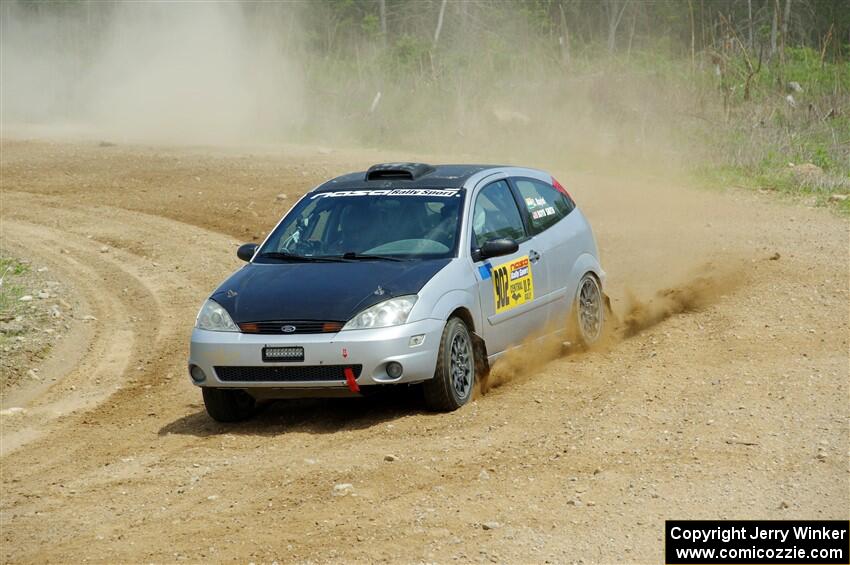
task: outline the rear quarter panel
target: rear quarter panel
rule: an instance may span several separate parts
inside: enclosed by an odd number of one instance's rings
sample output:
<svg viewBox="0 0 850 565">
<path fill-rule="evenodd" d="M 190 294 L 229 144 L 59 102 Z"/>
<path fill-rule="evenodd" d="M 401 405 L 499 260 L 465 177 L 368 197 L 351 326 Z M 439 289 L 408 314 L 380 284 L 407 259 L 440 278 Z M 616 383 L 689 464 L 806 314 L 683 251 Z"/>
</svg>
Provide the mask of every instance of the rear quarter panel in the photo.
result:
<svg viewBox="0 0 850 565">
<path fill-rule="evenodd" d="M 571 307 L 578 288 L 578 284 L 584 274 L 590 272 L 595 274 L 604 289 L 605 279 L 605 273 L 599 260 L 597 247 L 590 224 L 580 209 L 576 208 L 569 216 L 575 216 L 580 227 L 575 242 L 578 249 L 577 259 L 569 266 L 569 270 L 566 276 L 567 284 L 567 298 Z"/>
</svg>

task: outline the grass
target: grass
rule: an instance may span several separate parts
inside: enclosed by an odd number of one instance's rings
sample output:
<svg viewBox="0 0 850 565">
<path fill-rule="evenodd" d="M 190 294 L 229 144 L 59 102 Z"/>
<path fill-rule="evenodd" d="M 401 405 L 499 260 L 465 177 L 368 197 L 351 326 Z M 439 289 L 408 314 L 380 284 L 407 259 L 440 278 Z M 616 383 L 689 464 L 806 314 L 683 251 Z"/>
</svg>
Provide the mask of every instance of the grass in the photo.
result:
<svg viewBox="0 0 850 565">
<path fill-rule="evenodd" d="M 12 258 L 8 258 L 0 257 L 0 273 L 5 273 L 7 271 L 13 275 L 21 275 L 27 273 L 29 270 L 29 265 Z"/>
<path fill-rule="evenodd" d="M 743 54 L 726 54 L 725 77 L 717 76 L 715 67 L 706 60 L 698 60 L 695 67 L 680 58 L 659 56 L 663 50 L 654 47 L 645 53 L 638 52 L 629 60 L 608 61 L 614 74 L 653 77 L 653 83 L 631 81 L 640 87 L 631 89 L 628 102 L 646 116 L 658 132 L 662 132 L 682 148 L 669 153 L 679 155 L 686 171 L 704 186 L 768 190 L 830 207 L 844 215 L 850 215 L 850 200 L 841 198 L 850 195 L 850 62 L 824 60 L 812 48 L 787 48 L 783 62 L 779 57 L 764 63 L 753 79 L 748 96 L 744 95 L 748 71 Z M 660 107 L 641 100 L 635 90 L 645 90 L 660 102 Z M 665 115 L 697 118 L 664 120 Z"/>
<path fill-rule="evenodd" d="M 798 109 L 779 108 L 767 109 L 769 103 L 753 102 L 738 111 L 747 116 L 739 122 L 713 132 L 714 149 L 709 163 L 700 163 L 695 169 L 696 176 L 717 182 L 726 182 L 728 186 L 764 189 L 795 196 L 812 196 L 818 205 L 830 205 L 843 214 L 850 214 L 850 202 L 840 198 L 850 195 L 850 117 L 844 116 L 829 120 L 798 115 Z M 768 124 L 758 117 L 771 111 L 776 116 Z"/>
<path fill-rule="evenodd" d="M 326 120 L 312 120 L 302 133 L 322 139 L 344 134 L 354 141 L 373 146 L 462 152 L 471 147 L 498 160 L 558 163 L 583 168 L 612 168 L 680 166 L 702 181 L 811 197 L 818 203 L 829 203 L 831 194 L 850 195 L 850 61 L 823 59 L 816 49 L 789 46 L 783 56 L 764 61 L 745 89 L 750 70 L 741 52 L 699 53 L 693 61 L 662 43 L 647 43 L 625 53 L 609 54 L 597 44 L 574 50 L 569 66 L 562 66 L 551 46 L 532 42 L 521 50 L 498 36 L 483 38 L 487 48 L 470 51 L 447 50 L 430 53 L 428 45 L 405 39 L 386 51 L 377 50 L 354 61 L 342 56 L 307 66 L 308 89 L 321 95 Z M 823 173 L 802 175 L 789 165 L 815 164 Z M 378 91 L 383 94 L 374 114 L 366 112 Z M 717 75 L 716 56 L 725 62 L 723 77 Z M 848 201 L 838 201 L 833 207 L 846 212 Z M 790 86 L 791 81 L 800 85 L 802 93 Z M 750 63 L 757 61 L 757 54 L 750 54 Z M 473 52 L 480 55 L 473 63 L 470 58 Z"/>
<path fill-rule="evenodd" d="M 698 166 L 692 169 L 691 174 L 697 184 L 705 188 L 732 188 L 770 191 L 792 199 L 805 199 L 818 206 L 827 206 L 843 216 L 850 216 L 850 199 L 836 199 L 833 195 L 849 195 L 850 179 L 837 179 L 825 175 L 820 177 L 806 178 L 794 173 L 792 167 L 783 168 L 768 166 L 756 169 L 750 169 L 739 166 L 729 165 Z"/>
<path fill-rule="evenodd" d="M 708 160 L 694 166 L 694 175 L 706 182 L 725 183 L 729 186 L 769 190 L 788 195 L 809 197 L 818 205 L 831 205 L 842 214 L 850 214 L 850 203 L 840 197 L 850 195 L 850 62 L 823 60 L 819 53 L 809 48 L 791 47 L 786 50 L 783 63 L 777 58 L 765 63 L 753 79 L 749 99 L 744 96 L 744 83 L 747 71 L 742 55 L 728 60 L 726 85 L 729 89 L 729 98 L 719 123 L 715 117 L 715 126 L 703 132 L 711 147 Z"/>
<path fill-rule="evenodd" d="M 20 301 L 19 299 L 26 294 L 26 288 L 18 283 L 15 279 L 28 273 L 30 269 L 29 265 L 12 258 L 4 257 L 0 257 L 0 277 L 2 277 L 2 284 L 0 284 L 0 320 L 4 320 L 13 318 L 24 309 L 26 303 Z"/>
</svg>

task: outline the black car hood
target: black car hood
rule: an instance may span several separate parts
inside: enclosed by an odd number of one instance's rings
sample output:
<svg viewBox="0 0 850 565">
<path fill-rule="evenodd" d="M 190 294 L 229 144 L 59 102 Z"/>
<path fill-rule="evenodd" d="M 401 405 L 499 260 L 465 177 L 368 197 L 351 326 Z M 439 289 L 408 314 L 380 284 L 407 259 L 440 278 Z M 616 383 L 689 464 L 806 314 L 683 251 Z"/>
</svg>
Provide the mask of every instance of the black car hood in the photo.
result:
<svg viewBox="0 0 850 565">
<path fill-rule="evenodd" d="M 311 320 L 322 321 L 347 321 L 367 307 L 393 297 L 418 293 L 425 283 L 449 263 L 450 259 L 430 259 L 432 260 L 391 262 L 377 261 L 295 263 L 250 263 L 232 275 L 213 293 L 212 298 L 227 310 L 235 322 Z"/>
</svg>

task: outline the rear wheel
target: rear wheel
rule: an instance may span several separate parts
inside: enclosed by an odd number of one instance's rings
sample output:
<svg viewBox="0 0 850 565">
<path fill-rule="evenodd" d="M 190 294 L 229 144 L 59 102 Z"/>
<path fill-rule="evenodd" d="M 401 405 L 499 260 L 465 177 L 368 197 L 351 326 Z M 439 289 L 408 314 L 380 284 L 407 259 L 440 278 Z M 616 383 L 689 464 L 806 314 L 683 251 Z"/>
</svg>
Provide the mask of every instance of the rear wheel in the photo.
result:
<svg viewBox="0 0 850 565">
<path fill-rule="evenodd" d="M 425 400 L 429 409 L 437 411 L 453 411 L 467 403 L 471 399 L 475 380 L 475 358 L 471 335 L 465 323 L 459 318 L 451 318 L 447 323 L 443 332 L 438 353 L 437 366 L 434 377 L 423 384 Z"/>
<path fill-rule="evenodd" d="M 244 390 L 233 389 L 202 387 L 203 397 L 206 410 L 210 417 L 219 422 L 238 422 L 249 418 L 255 414 L 256 400 Z"/>
<path fill-rule="evenodd" d="M 602 338 L 605 319 L 605 303 L 601 289 L 597 280 L 591 273 L 586 273 L 582 278 L 579 284 L 574 306 L 574 313 L 571 321 L 574 337 L 582 346 L 590 348 Z"/>
</svg>

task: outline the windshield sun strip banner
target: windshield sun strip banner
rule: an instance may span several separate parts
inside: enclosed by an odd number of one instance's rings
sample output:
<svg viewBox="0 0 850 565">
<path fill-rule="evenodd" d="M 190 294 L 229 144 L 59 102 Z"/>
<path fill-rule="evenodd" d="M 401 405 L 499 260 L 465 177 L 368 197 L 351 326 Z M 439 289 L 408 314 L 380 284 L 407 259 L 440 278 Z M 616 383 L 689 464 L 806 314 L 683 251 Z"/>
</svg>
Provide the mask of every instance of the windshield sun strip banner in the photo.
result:
<svg viewBox="0 0 850 565">
<path fill-rule="evenodd" d="M 395 189 L 382 189 L 350 190 L 326 192 L 322 192 L 312 195 L 310 199 L 332 197 L 385 196 L 420 197 L 436 197 L 445 198 L 456 197 L 460 195 L 462 189 L 458 188 L 448 189 L 418 189 L 399 188 Z"/>
</svg>

